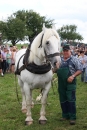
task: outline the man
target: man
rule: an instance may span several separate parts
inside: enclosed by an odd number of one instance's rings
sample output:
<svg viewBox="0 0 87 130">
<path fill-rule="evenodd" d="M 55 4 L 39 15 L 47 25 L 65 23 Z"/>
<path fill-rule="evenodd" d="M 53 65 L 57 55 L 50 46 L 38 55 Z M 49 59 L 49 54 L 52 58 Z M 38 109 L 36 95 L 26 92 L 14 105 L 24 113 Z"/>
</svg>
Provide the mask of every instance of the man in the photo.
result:
<svg viewBox="0 0 87 130">
<path fill-rule="evenodd" d="M 58 86 L 59 98 L 61 106 L 62 112 L 62 116 L 61 121 L 67 120 L 68 119 L 70 120 L 70 124 L 73 125 L 75 124 L 76 116 L 76 103 L 75 105 L 76 97 L 76 77 L 81 74 L 82 70 L 82 66 L 78 59 L 74 56 L 71 55 L 71 53 L 70 48 L 68 44 L 67 43 L 64 47 L 63 45 L 63 56 L 61 58 L 61 63 L 59 68 L 59 64 L 57 62 L 56 65 L 57 69 L 58 67 L 57 71 L 58 79 Z"/>
</svg>

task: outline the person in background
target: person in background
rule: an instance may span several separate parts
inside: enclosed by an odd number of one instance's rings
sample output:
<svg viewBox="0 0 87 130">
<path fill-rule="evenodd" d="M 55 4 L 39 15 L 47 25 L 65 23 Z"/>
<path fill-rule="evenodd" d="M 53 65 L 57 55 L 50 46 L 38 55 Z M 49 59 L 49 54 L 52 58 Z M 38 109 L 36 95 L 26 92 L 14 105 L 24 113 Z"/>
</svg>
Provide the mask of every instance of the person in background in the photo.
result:
<svg viewBox="0 0 87 130">
<path fill-rule="evenodd" d="M 2 66 L 3 74 L 7 73 L 6 72 L 7 66 L 6 60 L 7 48 L 5 46 L 2 51 L 2 60 L 3 58 Z"/>
<path fill-rule="evenodd" d="M 13 47 L 13 51 L 11 53 L 11 72 L 14 73 L 14 69 L 15 61 L 16 49 L 17 48 Z"/>
<path fill-rule="evenodd" d="M 0 52 L 0 73 L 3 78 L 4 74 L 3 76 L 2 66 L 2 62 L 3 62 L 1 51 Z"/>
<path fill-rule="evenodd" d="M 87 47 L 85 50 L 85 54 L 87 57 Z"/>
<path fill-rule="evenodd" d="M 13 46 L 11 45 L 10 44 L 9 50 L 10 56 L 13 50 Z"/>
<path fill-rule="evenodd" d="M 80 51 L 78 49 L 75 56 L 78 58 L 80 57 Z"/>
<path fill-rule="evenodd" d="M 12 71 L 10 70 L 11 66 L 11 54 L 9 53 L 9 49 L 7 49 L 6 59 L 7 65 L 7 72 L 8 72 Z"/>
<path fill-rule="evenodd" d="M 83 53 L 86 53 L 84 51 L 80 51 L 80 55 L 79 60 L 81 63 L 83 67 L 83 70 L 81 74 L 81 80 L 82 82 L 86 82 L 87 84 L 87 56 Z"/>
<path fill-rule="evenodd" d="M 70 125 L 75 125 L 76 115 L 76 77 L 81 74 L 82 70 L 82 66 L 78 59 L 74 56 L 71 55 L 70 47 L 67 43 L 64 47 L 63 45 L 63 54 L 62 52 L 63 56 L 61 58 L 61 62 L 59 66 L 59 63 L 56 63 L 57 70 L 56 73 L 57 71 L 58 81 L 58 86 L 59 98 L 62 111 L 62 118 L 59 120 L 64 121 L 69 119 L 70 121 Z"/>
</svg>

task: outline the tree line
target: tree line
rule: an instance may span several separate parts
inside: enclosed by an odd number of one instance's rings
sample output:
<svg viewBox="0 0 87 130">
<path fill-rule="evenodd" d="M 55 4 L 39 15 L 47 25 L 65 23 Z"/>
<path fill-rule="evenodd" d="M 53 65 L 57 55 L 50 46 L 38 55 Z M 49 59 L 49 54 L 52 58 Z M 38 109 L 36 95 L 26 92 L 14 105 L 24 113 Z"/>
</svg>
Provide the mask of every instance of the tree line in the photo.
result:
<svg viewBox="0 0 87 130">
<path fill-rule="evenodd" d="M 14 13 L 10 16 L 8 17 L 6 21 L 0 21 L 0 40 L 8 42 L 11 41 L 12 44 L 15 45 L 20 41 L 22 41 L 26 38 L 29 42 L 33 42 L 32 41 L 36 35 L 42 31 L 42 27 L 44 22 L 46 26 L 47 27 L 49 28 L 53 25 L 51 24 L 55 24 L 54 21 L 54 19 L 47 19 L 46 16 L 42 16 L 38 13 L 33 11 L 34 10 L 18 10 L 18 11 Z M 59 29 L 57 29 L 58 32 L 62 40 L 67 40 L 67 41 L 71 40 L 75 41 L 73 40 L 77 40 L 79 41 L 83 40 L 83 38 L 80 34 L 76 32 L 77 30 L 77 26 L 75 25 L 64 25 Z"/>
</svg>

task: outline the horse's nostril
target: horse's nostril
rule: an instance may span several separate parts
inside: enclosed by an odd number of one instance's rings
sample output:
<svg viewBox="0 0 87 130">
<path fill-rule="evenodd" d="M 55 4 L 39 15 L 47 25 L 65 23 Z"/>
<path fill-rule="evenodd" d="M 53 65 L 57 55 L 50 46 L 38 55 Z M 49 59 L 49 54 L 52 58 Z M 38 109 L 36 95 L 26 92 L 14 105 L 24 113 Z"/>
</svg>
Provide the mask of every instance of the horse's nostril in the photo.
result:
<svg viewBox="0 0 87 130">
<path fill-rule="evenodd" d="M 54 62 L 54 64 L 55 66 L 57 62 Z"/>
</svg>

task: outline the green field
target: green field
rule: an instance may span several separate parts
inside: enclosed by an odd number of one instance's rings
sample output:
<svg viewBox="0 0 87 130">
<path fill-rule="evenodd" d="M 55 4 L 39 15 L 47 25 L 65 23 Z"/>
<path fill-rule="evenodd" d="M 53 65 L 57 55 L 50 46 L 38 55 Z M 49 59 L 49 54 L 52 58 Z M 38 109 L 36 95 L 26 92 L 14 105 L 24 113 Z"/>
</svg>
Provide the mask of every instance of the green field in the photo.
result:
<svg viewBox="0 0 87 130">
<path fill-rule="evenodd" d="M 26 115 L 21 112 L 21 103 L 20 105 L 17 99 L 17 97 L 15 83 L 15 78 L 14 74 L 5 74 L 4 78 L 0 76 L 0 130 L 87 130 L 87 84 L 85 83 L 81 83 L 80 78 L 81 77 L 78 77 L 77 82 L 77 94 L 76 92 L 77 100 L 76 102 L 77 106 L 77 118 L 76 125 L 72 126 L 69 123 L 69 121 L 62 122 L 58 120 L 61 118 L 61 111 L 60 107 L 58 94 L 57 89 L 57 84 L 55 83 L 52 90 L 52 87 L 51 89 L 48 96 L 48 104 L 46 107 L 46 116 L 48 120 L 47 119 L 47 124 L 43 125 L 40 125 L 38 122 L 40 110 L 41 105 L 36 103 L 34 107 L 33 109 L 32 107 L 32 116 L 34 120 L 34 122 L 31 126 L 27 126 L 25 125 L 25 121 Z M 33 94 L 34 100 L 39 93 L 39 90 L 35 90 L 34 89 Z M 20 88 L 18 85 L 18 92 L 20 103 L 21 101 L 21 95 Z"/>
</svg>

